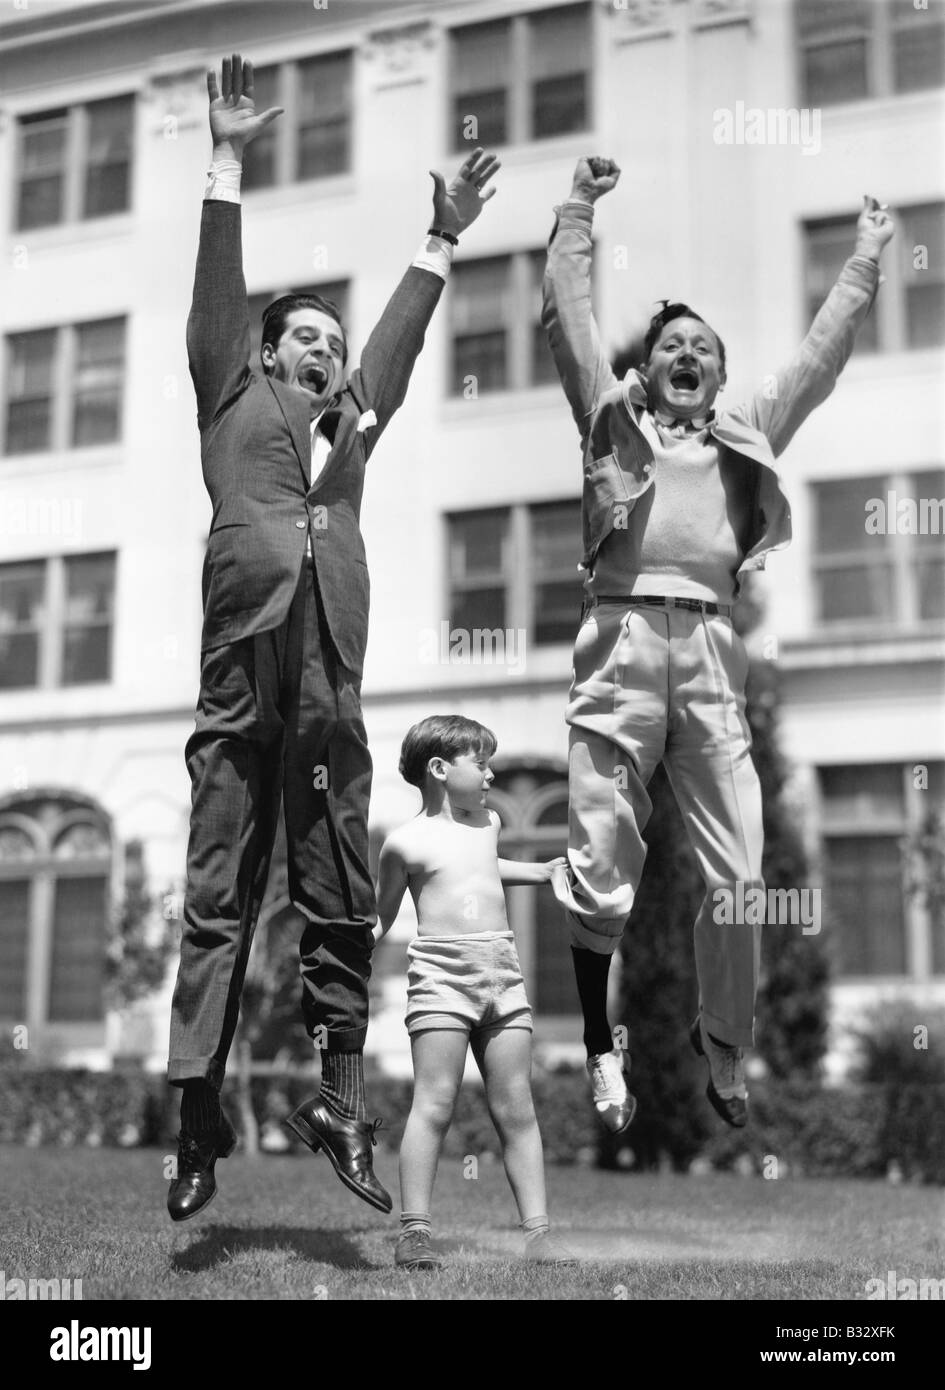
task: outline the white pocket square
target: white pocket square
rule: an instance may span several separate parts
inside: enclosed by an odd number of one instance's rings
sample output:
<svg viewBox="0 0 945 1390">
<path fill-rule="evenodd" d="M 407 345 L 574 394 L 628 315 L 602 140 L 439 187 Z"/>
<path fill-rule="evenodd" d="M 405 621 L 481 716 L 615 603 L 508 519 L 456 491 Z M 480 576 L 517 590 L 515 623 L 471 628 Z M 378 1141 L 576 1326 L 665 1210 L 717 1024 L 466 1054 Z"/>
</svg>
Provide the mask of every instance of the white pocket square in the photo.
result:
<svg viewBox="0 0 945 1390">
<path fill-rule="evenodd" d="M 370 409 L 362 414 L 358 422 L 357 428 L 357 432 L 362 432 L 377 424 L 377 418 L 373 409 Z"/>
</svg>

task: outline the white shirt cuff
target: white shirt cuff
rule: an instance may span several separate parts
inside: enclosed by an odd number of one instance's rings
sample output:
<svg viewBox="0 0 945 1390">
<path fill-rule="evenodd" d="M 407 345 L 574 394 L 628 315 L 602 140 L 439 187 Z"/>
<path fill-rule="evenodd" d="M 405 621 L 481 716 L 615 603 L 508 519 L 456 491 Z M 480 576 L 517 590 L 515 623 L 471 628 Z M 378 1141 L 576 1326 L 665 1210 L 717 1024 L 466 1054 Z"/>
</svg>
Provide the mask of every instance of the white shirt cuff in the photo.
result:
<svg viewBox="0 0 945 1390">
<path fill-rule="evenodd" d="M 420 247 L 412 263 L 414 267 L 426 269 L 436 274 L 446 281 L 451 267 L 454 249 L 453 244 L 439 237 L 428 235 Z"/>
<path fill-rule="evenodd" d="M 204 198 L 219 201 L 225 201 L 237 204 L 241 202 L 240 191 L 242 166 L 238 161 L 222 160 L 212 163 L 207 175 L 207 182 Z"/>
</svg>

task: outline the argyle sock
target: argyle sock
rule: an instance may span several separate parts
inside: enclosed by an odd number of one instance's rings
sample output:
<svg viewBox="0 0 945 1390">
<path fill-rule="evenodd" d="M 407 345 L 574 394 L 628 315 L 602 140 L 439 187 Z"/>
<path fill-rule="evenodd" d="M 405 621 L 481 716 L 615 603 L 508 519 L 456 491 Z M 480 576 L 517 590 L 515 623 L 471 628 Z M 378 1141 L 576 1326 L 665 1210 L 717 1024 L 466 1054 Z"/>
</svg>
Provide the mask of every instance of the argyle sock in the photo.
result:
<svg viewBox="0 0 945 1390">
<path fill-rule="evenodd" d="M 432 1233 L 432 1226 L 430 1214 L 424 1213 L 414 1213 L 405 1211 L 401 1213 L 400 1220 L 401 1234 L 405 1235 L 409 1233 L 418 1232 L 430 1237 Z"/>
<path fill-rule="evenodd" d="M 576 983 L 584 1020 L 584 1030 L 583 1039 L 588 1057 L 596 1056 L 613 1050 L 614 1044 L 606 1012 L 608 979 L 611 962 L 610 955 L 601 954 L 588 949 L 571 947 Z"/>
<path fill-rule="evenodd" d="M 354 1121 L 365 1121 L 367 1117 L 364 1093 L 363 1066 L 363 1051 L 341 1052 L 321 1050 L 322 1078 L 320 1096 L 340 1117 Z"/>
<path fill-rule="evenodd" d="M 186 1081 L 182 1089 L 180 1117 L 181 1130 L 194 1137 L 210 1135 L 216 1131 L 221 1122 L 221 1111 L 219 1094 L 206 1080 L 199 1079 Z"/>
</svg>

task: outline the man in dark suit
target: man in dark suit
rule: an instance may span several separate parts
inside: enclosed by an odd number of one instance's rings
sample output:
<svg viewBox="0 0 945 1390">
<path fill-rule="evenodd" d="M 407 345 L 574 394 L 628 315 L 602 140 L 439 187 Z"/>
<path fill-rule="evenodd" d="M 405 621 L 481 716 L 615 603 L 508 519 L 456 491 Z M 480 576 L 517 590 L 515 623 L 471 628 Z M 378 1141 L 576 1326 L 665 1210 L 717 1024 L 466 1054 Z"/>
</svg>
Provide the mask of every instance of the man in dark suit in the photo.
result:
<svg viewBox="0 0 945 1390">
<path fill-rule="evenodd" d="M 167 1198 L 172 1220 L 194 1217 L 215 1194 L 215 1160 L 232 1152 L 236 1136 L 218 1102 L 255 924 L 264 892 L 281 798 L 285 807 L 290 895 L 307 922 L 300 943 L 303 1017 L 322 1057 L 322 1093 L 299 1107 L 288 1122 L 314 1151 L 324 1150 L 344 1184 L 379 1210 L 390 1211 L 392 1200 L 374 1176 L 362 1078 L 375 898 L 368 867 L 367 817 L 372 769 L 359 702 L 370 594 L 359 520 L 365 465 L 387 423 L 402 402 L 459 235 L 474 221 L 495 188 L 480 192 L 499 164 L 477 148 L 449 186 L 434 172 L 434 223 L 365 346 L 360 366 L 345 384 L 346 337 L 334 305 L 316 296 L 284 296 L 265 311 L 260 375 L 249 364 L 249 322 L 241 256 L 240 170 L 243 147 L 282 113 L 279 107 L 256 113 L 251 65 L 236 55 L 223 61 L 221 89 L 208 73 L 213 159 L 203 212 L 187 343 L 198 408 L 203 476 L 214 507 L 203 579 L 204 616 L 199 703 L 186 757 L 193 789 L 181 958 L 172 1011 L 169 1081 L 182 1088 L 178 1167 Z"/>
</svg>

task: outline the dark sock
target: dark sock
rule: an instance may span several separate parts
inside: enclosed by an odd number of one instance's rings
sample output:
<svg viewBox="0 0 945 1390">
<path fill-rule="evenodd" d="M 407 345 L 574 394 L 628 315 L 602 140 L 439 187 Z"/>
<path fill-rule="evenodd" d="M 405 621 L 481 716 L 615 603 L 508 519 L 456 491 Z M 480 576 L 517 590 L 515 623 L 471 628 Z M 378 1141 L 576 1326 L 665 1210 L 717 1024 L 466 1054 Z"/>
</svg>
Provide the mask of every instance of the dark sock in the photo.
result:
<svg viewBox="0 0 945 1390">
<path fill-rule="evenodd" d="M 321 1050 L 322 1076 L 320 1096 L 339 1116 L 348 1120 L 363 1121 L 367 1119 L 364 1092 L 363 1067 L 363 1051 L 345 1052 L 336 1052 Z"/>
<path fill-rule="evenodd" d="M 221 1122 L 221 1111 L 219 1094 L 207 1081 L 200 1079 L 185 1082 L 182 1091 L 180 1120 L 181 1130 L 195 1137 L 205 1136 L 214 1133 Z"/>
<path fill-rule="evenodd" d="M 612 956 L 594 952 L 588 949 L 571 947 L 575 975 L 584 1021 L 583 1039 L 588 1057 L 599 1055 L 613 1050 L 614 1044 L 606 1012 L 608 978 Z"/>
</svg>

